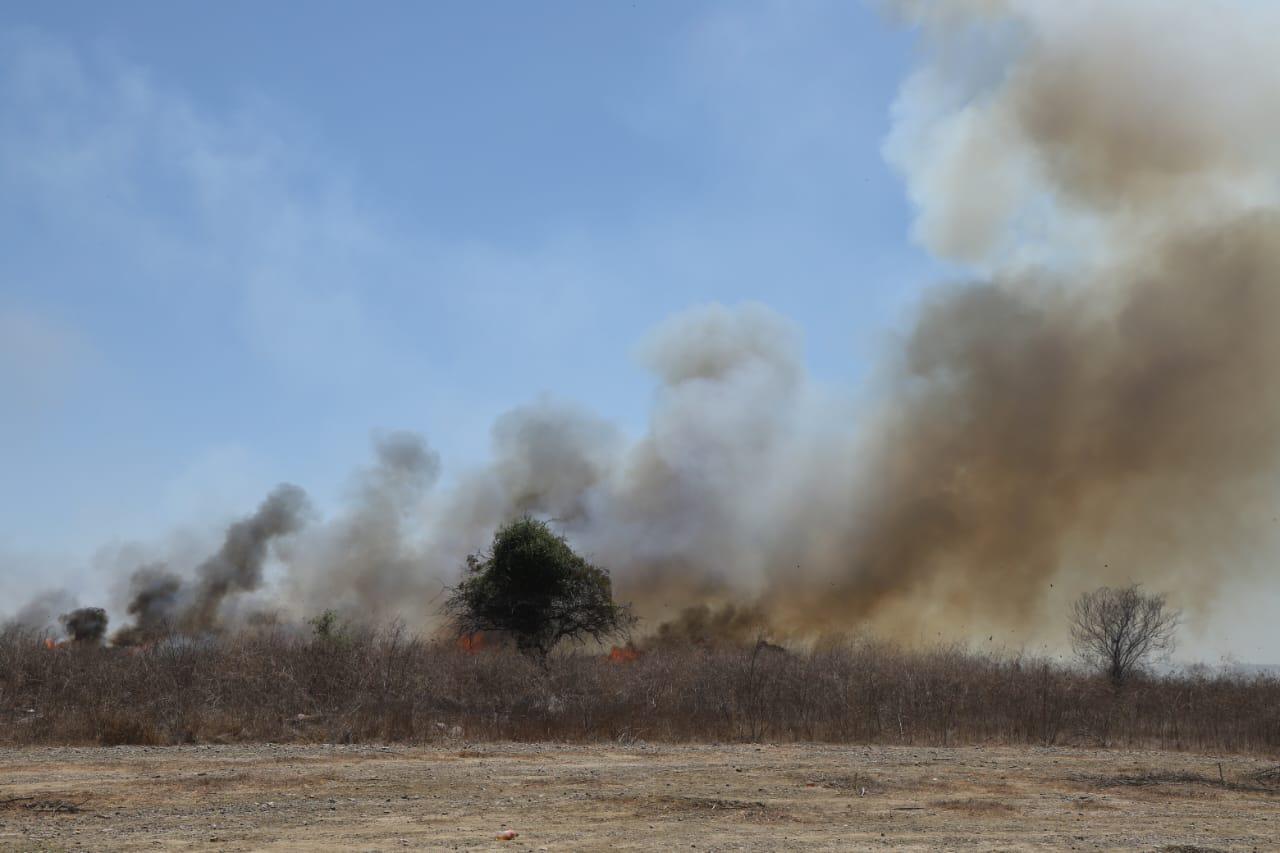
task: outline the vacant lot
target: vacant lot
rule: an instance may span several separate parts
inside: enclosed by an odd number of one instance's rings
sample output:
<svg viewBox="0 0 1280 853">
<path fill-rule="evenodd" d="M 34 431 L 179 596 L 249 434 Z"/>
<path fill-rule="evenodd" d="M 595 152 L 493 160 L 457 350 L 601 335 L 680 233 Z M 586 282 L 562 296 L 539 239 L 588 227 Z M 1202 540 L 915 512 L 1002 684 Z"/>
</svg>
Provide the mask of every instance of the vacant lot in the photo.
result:
<svg viewBox="0 0 1280 853">
<path fill-rule="evenodd" d="M 627 848 L 744 849 L 989 849 L 1264 850 L 1280 848 L 1280 794 L 1269 761 L 1241 758 L 1218 759 L 1187 754 L 1046 749 L 711 745 L 703 746 L 632 745 L 618 747 L 457 743 L 445 748 L 262 745 L 11 749 L 0 753 L 0 848 L 81 850 L 208 847 L 229 850 L 350 848 L 375 851 L 429 848 L 586 849 Z M 508 828 L 520 833 L 515 842 L 498 842 L 495 835 Z"/>
</svg>

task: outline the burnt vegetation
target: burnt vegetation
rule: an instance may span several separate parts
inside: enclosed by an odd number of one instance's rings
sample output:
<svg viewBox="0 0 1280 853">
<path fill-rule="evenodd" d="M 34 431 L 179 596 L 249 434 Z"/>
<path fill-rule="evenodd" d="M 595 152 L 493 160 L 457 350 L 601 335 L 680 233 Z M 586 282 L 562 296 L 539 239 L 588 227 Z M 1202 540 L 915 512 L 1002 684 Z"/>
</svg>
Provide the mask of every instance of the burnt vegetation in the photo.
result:
<svg viewBox="0 0 1280 853">
<path fill-rule="evenodd" d="M 765 646 L 660 644 L 624 661 L 578 645 L 562 648 L 543 659 L 500 644 L 475 651 L 448 639 L 425 639 L 394 626 L 378 630 L 323 620 L 308 628 L 268 625 L 197 641 L 176 636 L 149 646 L 123 648 L 81 643 L 46 649 L 41 633 L 13 627 L 0 633 L 0 740 L 21 744 L 160 744 L 260 740 L 316 742 L 425 742 L 442 739 L 608 741 L 803 741 L 940 745 L 981 744 L 1080 745 L 1273 753 L 1280 748 L 1280 678 L 1193 670 L 1157 676 L 1137 670 L 1120 689 L 1103 676 L 1024 655 L 982 654 L 951 646 L 916 652 L 869 640 L 821 644 L 801 651 Z"/>
</svg>

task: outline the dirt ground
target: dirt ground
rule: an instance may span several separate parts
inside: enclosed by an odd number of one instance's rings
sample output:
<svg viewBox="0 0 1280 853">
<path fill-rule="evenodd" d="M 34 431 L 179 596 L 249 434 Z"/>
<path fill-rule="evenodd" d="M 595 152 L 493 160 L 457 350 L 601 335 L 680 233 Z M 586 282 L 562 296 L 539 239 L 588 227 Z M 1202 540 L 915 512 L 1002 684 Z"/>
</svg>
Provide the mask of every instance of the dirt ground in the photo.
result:
<svg viewBox="0 0 1280 853">
<path fill-rule="evenodd" d="M 253 850 L 355 849 L 360 850 L 468 849 L 545 850 L 661 849 L 736 850 L 816 849 L 999 850 L 1280 850 L 1280 788 L 1265 771 L 1276 762 L 1236 757 L 1219 760 L 1190 754 L 1052 749 L 701 745 L 600 746 L 456 743 L 447 747 L 244 745 L 237 746 L 0 749 L 0 850 L 190 849 Z M 509 843 L 495 838 L 507 828 L 520 833 Z"/>
</svg>

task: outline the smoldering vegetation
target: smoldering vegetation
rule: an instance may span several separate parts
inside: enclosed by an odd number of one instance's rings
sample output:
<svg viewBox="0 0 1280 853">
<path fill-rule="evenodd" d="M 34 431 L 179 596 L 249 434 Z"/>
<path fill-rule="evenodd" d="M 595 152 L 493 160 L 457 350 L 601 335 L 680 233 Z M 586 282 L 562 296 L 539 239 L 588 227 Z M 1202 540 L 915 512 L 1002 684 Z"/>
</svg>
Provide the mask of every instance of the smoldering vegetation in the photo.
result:
<svg viewBox="0 0 1280 853">
<path fill-rule="evenodd" d="M 395 627 L 383 631 L 331 625 L 321 632 L 264 627 L 202 642 L 174 639 L 133 650 L 81 644 L 46 650 L 34 632 L 12 628 L 0 634 L 0 741 L 18 744 L 160 744 L 245 741 L 352 742 L 423 742 L 443 740 L 690 741 L 813 741 L 931 745 L 1010 744 L 1158 748 L 1272 754 L 1280 747 L 1280 678 L 1206 671 L 1137 678 L 1119 691 L 1104 680 L 1037 658 L 1013 654 L 977 654 L 955 646 L 911 651 L 883 642 L 853 641 L 789 651 L 765 644 L 700 646 L 668 644 L 633 655 L 555 654 L 543 668 L 529 657 L 499 646 L 468 650 L 455 643 L 424 640 Z"/>
</svg>

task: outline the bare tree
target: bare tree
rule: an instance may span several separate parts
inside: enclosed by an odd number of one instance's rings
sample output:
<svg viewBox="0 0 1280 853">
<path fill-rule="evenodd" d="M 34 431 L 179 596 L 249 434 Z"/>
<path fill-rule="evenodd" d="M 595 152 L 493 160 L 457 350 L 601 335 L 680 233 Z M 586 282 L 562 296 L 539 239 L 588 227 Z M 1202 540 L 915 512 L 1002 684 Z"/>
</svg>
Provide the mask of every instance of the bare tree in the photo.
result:
<svg viewBox="0 0 1280 853">
<path fill-rule="evenodd" d="M 1103 672 L 1117 685 L 1122 684 L 1139 668 L 1152 657 L 1172 650 L 1181 615 L 1179 611 L 1166 609 L 1166 596 L 1162 594 L 1147 594 L 1136 584 L 1121 588 L 1104 587 L 1081 595 L 1072 606 L 1070 619 L 1073 650 L 1082 662 Z"/>
</svg>

